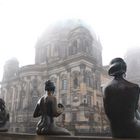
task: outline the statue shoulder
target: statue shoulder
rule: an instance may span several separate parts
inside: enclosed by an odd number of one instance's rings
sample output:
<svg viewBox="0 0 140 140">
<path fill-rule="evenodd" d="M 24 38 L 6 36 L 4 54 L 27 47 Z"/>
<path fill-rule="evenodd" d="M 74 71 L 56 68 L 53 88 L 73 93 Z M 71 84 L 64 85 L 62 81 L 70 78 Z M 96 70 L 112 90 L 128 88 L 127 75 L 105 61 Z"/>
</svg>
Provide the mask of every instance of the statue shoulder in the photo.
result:
<svg viewBox="0 0 140 140">
<path fill-rule="evenodd" d="M 109 82 L 103 86 L 102 91 L 104 99 L 105 97 L 109 90 L 110 90 L 112 81 Z"/>
<path fill-rule="evenodd" d="M 104 84 L 103 88 L 103 92 L 107 89 L 111 87 L 113 80 L 109 81 L 108 83 Z"/>
<path fill-rule="evenodd" d="M 37 105 L 40 105 L 44 98 L 44 96 L 43 96 L 38 100 Z"/>
<path fill-rule="evenodd" d="M 43 98 L 43 101 L 47 103 L 51 103 L 50 102 L 54 103 L 58 102 L 56 101 L 56 97 L 52 96 L 47 96 Z"/>
<path fill-rule="evenodd" d="M 139 85 L 135 83 L 133 83 L 127 80 L 125 80 L 125 81 L 129 87 L 138 88 L 139 90 Z"/>
</svg>

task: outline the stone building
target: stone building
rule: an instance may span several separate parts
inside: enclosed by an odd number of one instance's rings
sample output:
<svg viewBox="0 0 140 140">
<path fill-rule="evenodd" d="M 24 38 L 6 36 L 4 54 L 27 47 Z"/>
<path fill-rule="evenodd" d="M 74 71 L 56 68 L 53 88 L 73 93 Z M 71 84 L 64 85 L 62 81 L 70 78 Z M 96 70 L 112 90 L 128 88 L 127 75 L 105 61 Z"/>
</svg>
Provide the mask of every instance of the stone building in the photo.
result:
<svg viewBox="0 0 140 140">
<path fill-rule="evenodd" d="M 52 80 L 55 84 L 56 88 L 55 95 L 57 97 L 57 101 L 65 105 L 65 111 L 57 120 L 58 125 L 64 126 L 70 130 L 79 133 L 86 133 L 101 132 L 106 130 L 106 125 L 104 117 L 102 100 L 101 85 L 101 74 L 103 70 L 102 63 L 102 47 L 100 42 L 97 38 L 94 32 L 86 25 L 82 22 L 78 21 L 68 21 L 54 26 L 48 29 L 37 42 L 35 48 L 35 64 L 19 67 L 18 60 L 14 59 L 7 61 L 4 67 L 4 72 L 3 79 L 1 83 L 1 97 L 5 100 L 7 105 L 10 112 L 10 131 L 15 132 L 27 132 L 31 133 L 35 132 L 35 128 L 36 124 L 39 119 L 34 119 L 32 116 L 35 106 L 39 98 L 45 93 L 44 88 L 44 84 L 47 79 Z"/>
</svg>

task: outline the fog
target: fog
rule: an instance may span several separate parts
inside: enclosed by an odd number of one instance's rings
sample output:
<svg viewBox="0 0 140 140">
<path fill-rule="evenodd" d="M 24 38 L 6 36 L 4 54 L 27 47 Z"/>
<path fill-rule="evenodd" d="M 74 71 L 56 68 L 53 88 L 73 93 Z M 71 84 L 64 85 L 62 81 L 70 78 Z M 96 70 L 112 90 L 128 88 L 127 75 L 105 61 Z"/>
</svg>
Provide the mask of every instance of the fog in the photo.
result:
<svg viewBox="0 0 140 140">
<path fill-rule="evenodd" d="M 94 31 L 97 37 L 99 37 L 103 48 L 103 54 L 102 52 L 103 60 L 103 64 L 107 65 L 112 58 L 117 57 L 124 57 L 125 52 L 130 48 L 137 46 L 138 48 L 140 45 L 140 21 L 139 16 L 140 10 L 139 6 L 140 2 L 137 0 L 101 0 L 58 0 L 29 0 L 11 0 L 0 0 L 0 19 L 1 17 L 0 26 L 0 79 L 2 78 L 3 66 L 6 61 L 12 57 L 15 57 L 19 60 L 20 66 L 26 65 L 34 63 L 35 51 L 34 47 L 38 39 L 47 28 L 52 24 L 58 21 L 68 19 L 81 19 L 91 27 Z"/>
</svg>

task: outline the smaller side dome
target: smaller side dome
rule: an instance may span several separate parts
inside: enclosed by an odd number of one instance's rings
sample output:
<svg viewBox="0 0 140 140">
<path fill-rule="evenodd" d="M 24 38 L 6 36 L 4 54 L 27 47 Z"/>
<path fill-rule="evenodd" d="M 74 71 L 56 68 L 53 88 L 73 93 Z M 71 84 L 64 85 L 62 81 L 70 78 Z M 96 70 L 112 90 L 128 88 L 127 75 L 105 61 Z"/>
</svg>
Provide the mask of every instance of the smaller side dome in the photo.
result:
<svg viewBox="0 0 140 140">
<path fill-rule="evenodd" d="M 6 62 L 4 66 L 4 71 L 3 80 L 8 80 L 8 79 L 13 77 L 17 75 L 17 72 L 19 68 L 19 63 L 17 59 L 16 58 L 12 58 L 7 61 Z"/>
</svg>

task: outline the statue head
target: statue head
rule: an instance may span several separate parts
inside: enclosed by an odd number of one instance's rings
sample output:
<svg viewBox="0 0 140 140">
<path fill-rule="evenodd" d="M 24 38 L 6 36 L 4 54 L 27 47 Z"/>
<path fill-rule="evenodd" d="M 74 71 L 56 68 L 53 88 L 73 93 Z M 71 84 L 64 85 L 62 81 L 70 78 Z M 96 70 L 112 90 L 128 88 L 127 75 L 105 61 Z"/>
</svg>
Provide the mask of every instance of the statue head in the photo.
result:
<svg viewBox="0 0 140 140">
<path fill-rule="evenodd" d="M 127 67 L 125 61 L 121 58 L 115 58 L 111 60 L 110 65 L 108 72 L 109 75 L 112 76 L 120 76 L 125 74 L 126 72 Z"/>
<path fill-rule="evenodd" d="M 54 93 L 55 89 L 54 83 L 49 80 L 48 79 L 45 83 L 45 91 L 49 91 L 53 93 Z"/>
</svg>

